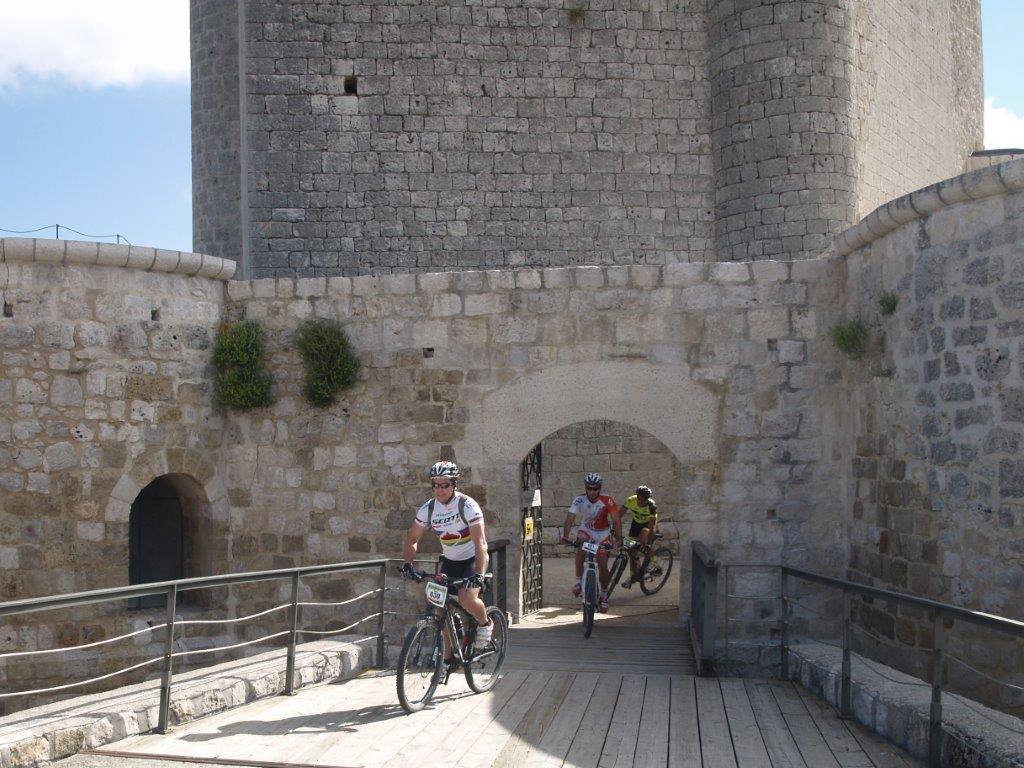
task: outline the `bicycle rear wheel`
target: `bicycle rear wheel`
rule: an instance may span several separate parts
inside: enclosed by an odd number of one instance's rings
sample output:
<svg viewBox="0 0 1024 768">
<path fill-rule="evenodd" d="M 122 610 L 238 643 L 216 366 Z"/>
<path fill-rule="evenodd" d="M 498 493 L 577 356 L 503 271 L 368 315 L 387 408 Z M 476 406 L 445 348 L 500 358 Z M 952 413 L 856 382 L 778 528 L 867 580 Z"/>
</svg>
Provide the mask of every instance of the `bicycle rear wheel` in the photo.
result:
<svg viewBox="0 0 1024 768">
<path fill-rule="evenodd" d="M 641 568 L 640 587 L 645 594 L 652 595 L 658 592 L 668 580 L 673 564 L 673 553 L 668 547 L 659 547 L 644 559 Z"/>
<path fill-rule="evenodd" d="M 593 630 L 594 618 L 597 602 L 597 574 L 592 570 L 588 570 L 585 576 L 584 597 L 584 604 L 583 608 L 584 618 L 584 637 L 589 638 Z"/>
<path fill-rule="evenodd" d="M 491 642 L 487 648 L 472 649 L 472 657 L 464 667 L 467 683 L 474 692 L 481 693 L 489 690 L 497 683 L 507 650 L 508 642 L 508 629 L 505 616 L 499 608 L 492 606 L 486 612 L 492 624 Z"/>
<path fill-rule="evenodd" d="M 420 620 L 407 634 L 400 654 L 396 679 L 398 697 L 401 705 L 406 712 L 411 713 L 421 710 L 431 698 L 439 683 L 443 661 L 443 639 L 436 621 Z"/>
</svg>

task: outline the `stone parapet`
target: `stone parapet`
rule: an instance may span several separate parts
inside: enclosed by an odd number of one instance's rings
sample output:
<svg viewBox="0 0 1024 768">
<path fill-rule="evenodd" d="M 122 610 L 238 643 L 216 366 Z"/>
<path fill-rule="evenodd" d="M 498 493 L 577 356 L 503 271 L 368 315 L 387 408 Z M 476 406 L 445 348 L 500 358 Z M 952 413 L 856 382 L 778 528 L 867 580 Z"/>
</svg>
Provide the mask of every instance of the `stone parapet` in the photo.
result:
<svg viewBox="0 0 1024 768">
<path fill-rule="evenodd" d="M 0 262 L 25 262 L 55 265 L 75 265 L 134 269 L 224 280 L 229 280 L 235 273 L 237 263 L 231 260 L 209 255 L 139 246 L 117 244 L 32 238 L 0 238 Z"/>
<path fill-rule="evenodd" d="M 983 167 L 936 183 L 894 199 L 879 207 L 855 225 L 843 231 L 834 240 L 834 251 L 842 257 L 870 245 L 877 240 L 916 220 L 923 219 L 944 209 L 962 203 L 1010 193 L 1024 191 L 1024 157 L 992 166 Z"/>
<path fill-rule="evenodd" d="M 22 711 L 0 719 L 0 768 L 32 768 L 152 730 L 159 721 L 160 683 L 158 679 L 123 687 L 104 693 L 80 697 Z M 172 689 L 169 723 L 173 726 L 282 693 L 285 688 L 285 651 L 280 649 L 176 675 Z M 297 647 L 294 680 L 297 688 L 352 678 L 373 664 L 374 638 L 347 635 L 345 638 L 301 644 Z"/>
</svg>

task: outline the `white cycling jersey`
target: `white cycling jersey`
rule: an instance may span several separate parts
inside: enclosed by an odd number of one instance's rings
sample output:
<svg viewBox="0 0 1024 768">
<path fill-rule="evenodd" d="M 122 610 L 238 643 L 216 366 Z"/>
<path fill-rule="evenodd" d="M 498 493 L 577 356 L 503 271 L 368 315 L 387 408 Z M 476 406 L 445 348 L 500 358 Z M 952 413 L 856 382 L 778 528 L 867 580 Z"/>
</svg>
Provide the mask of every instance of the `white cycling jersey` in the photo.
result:
<svg viewBox="0 0 1024 768">
<path fill-rule="evenodd" d="M 616 513 L 618 508 L 613 498 L 608 495 L 600 494 L 595 502 L 591 502 L 586 495 L 577 496 L 572 503 L 569 510 L 575 517 L 575 522 L 595 541 L 602 541 L 611 533 L 611 516 Z"/>
<path fill-rule="evenodd" d="M 460 492 L 455 492 L 451 500 L 446 504 L 430 499 L 420 507 L 416 514 L 415 522 L 423 528 L 432 528 L 438 536 L 442 545 L 442 554 L 446 559 L 460 561 L 475 558 L 475 547 L 470 534 L 470 526 L 484 524 L 482 509 L 475 500 Z M 465 499 L 462 515 L 459 510 L 459 498 Z M 430 512 L 431 501 L 433 501 L 433 513 Z"/>
</svg>

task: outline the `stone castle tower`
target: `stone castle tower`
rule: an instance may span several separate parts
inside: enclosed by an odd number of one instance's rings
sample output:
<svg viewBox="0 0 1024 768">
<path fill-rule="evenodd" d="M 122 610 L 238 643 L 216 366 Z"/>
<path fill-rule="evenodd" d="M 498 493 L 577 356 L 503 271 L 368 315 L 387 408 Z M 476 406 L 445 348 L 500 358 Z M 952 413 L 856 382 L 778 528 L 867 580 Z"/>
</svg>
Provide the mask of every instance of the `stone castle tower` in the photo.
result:
<svg viewBox="0 0 1024 768">
<path fill-rule="evenodd" d="M 982 145 L 980 0 L 370 0 L 323 3 L 270 0 L 192 0 L 194 250 L 242 261 L 241 277 L 338 275 L 521 266 L 595 265 L 808 258 L 822 253 L 834 235 L 888 199 L 963 171 L 970 152 Z"/>
</svg>

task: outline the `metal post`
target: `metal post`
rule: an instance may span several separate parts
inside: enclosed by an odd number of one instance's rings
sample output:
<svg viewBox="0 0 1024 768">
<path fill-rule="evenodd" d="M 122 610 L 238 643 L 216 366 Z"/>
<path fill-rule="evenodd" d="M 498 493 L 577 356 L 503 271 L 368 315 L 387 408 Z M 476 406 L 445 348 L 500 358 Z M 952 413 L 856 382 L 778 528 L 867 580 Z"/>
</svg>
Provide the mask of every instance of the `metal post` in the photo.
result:
<svg viewBox="0 0 1024 768">
<path fill-rule="evenodd" d="M 943 620 L 941 610 L 935 609 L 933 613 L 933 647 L 932 690 L 929 727 L 929 749 L 928 762 L 929 768 L 937 768 L 941 765 L 943 733 L 942 728 L 942 693 L 944 658 L 944 639 Z"/>
<path fill-rule="evenodd" d="M 299 572 L 292 573 L 291 581 L 292 587 L 291 592 L 290 631 L 287 653 L 286 675 L 284 695 L 293 695 L 294 691 L 295 656 L 296 652 L 298 617 Z"/>
<path fill-rule="evenodd" d="M 55 239 L 59 239 L 59 224 L 55 224 Z"/>
<path fill-rule="evenodd" d="M 167 599 L 167 627 L 164 658 L 164 665 L 161 684 L 161 690 L 159 710 L 159 719 L 157 729 L 157 733 L 166 733 L 169 726 L 169 709 L 172 679 L 172 658 L 175 623 L 177 588 L 177 584 L 173 584 L 168 588 Z"/>
<path fill-rule="evenodd" d="M 378 611 L 377 634 L 377 668 L 385 668 L 385 606 L 386 584 L 386 563 L 381 563 L 380 568 Z"/>
<path fill-rule="evenodd" d="M 840 697 L 840 714 L 844 717 L 852 716 L 851 650 L 851 622 L 850 618 L 851 608 L 851 600 L 848 590 L 843 588 L 843 606 L 842 671 Z"/>
<path fill-rule="evenodd" d="M 500 588 L 496 597 L 498 601 L 498 606 L 502 612 L 507 615 L 508 611 L 508 602 L 507 598 L 508 592 L 507 545 L 502 545 L 498 550 L 498 571 L 500 574 Z"/>
<path fill-rule="evenodd" d="M 780 644 L 781 672 L 781 676 L 783 680 L 789 680 L 789 662 L 788 657 L 789 635 L 789 604 L 787 590 L 786 572 L 780 566 L 780 599 L 781 621 Z"/>
<path fill-rule="evenodd" d="M 729 566 L 725 564 L 724 569 L 725 592 L 724 613 L 724 661 L 722 673 L 724 677 L 729 675 L 730 661 L 730 621 L 729 598 L 730 581 L 729 576 Z M 712 598 L 717 600 L 717 594 Z"/>
</svg>

